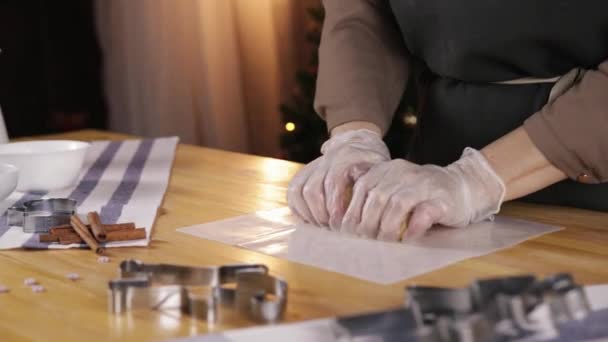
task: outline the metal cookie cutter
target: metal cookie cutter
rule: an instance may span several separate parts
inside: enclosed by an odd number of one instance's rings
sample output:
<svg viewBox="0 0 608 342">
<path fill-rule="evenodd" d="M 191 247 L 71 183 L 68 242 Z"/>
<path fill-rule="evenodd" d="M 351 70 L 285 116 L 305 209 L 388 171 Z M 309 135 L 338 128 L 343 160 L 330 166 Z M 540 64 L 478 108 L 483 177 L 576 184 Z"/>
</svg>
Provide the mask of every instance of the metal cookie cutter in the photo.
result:
<svg viewBox="0 0 608 342">
<path fill-rule="evenodd" d="M 549 305 L 554 323 L 558 324 L 573 320 L 579 320 L 583 319 L 591 313 L 591 305 L 582 287 L 575 282 L 571 275 L 567 274 L 559 274 L 546 278 L 540 285 L 545 288 L 544 299 Z"/>
<path fill-rule="evenodd" d="M 163 264 L 146 264 L 136 260 L 125 260 L 120 265 L 120 278 L 109 282 L 109 312 L 116 314 L 138 309 L 168 310 L 179 309 L 182 313 L 213 323 L 221 318 L 224 311 L 230 311 L 256 322 L 267 323 L 279 321 L 284 316 L 287 300 L 287 282 L 269 275 L 267 267 L 259 264 L 247 265 L 235 265 L 215 267 L 193 267 Z"/>
<path fill-rule="evenodd" d="M 417 326 L 417 335 L 419 341 L 450 341 L 488 341 L 494 338 L 493 323 L 488 317 L 477 311 L 477 306 L 469 288 L 453 288 L 410 286 L 407 290 L 406 304 L 410 307 Z"/>
<path fill-rule="evenodd" d="M 532 275 L 526 275 L 480 280 L 474 282 L 467 288 L 449 288 L 412 286 L 407 288 L 407 302 L 416 323 L 418 336 L 424 341 L 478 341 L 511 340 L 542 329 L 542 322 L 533 316 L 533 311 L 545 305 L 549 308 L 548 324 L 556 325 L 571 321 L 585 319 L 591 312 L 590 305 L 582 288 L 567 274 L 559 274 L 540 280 Z"/>
<path fill-rule="evenodd" d="M 47 233 L 51 227 L 67 224 L 70 222 L 70 218 L 75 212 L 77 202 L 75 200 L 62 198 L 53 198 L 51 199 L 42 199 L 25 202 L 22 207 L 12 207 L 8 208 L 7 213 L 8 222 L 9 226 L 22 226 L 25 233 Z"/>
</svg>

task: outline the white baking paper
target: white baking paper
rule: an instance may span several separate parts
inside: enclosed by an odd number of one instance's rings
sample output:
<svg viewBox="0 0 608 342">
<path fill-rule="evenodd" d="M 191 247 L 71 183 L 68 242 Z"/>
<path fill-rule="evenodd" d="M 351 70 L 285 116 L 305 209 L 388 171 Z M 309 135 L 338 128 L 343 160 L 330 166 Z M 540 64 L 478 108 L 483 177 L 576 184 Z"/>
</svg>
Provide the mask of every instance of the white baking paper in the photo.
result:
<svg viewBox="0 0 608 342">
<path fill-rule="evenodd" d="M 539 236 L 560 230 L 562 228 L 504 217 L 498 217 L 492 222 L 484 222 L 460 229 L 448 228 L 435 228 L 416 242 L 400 243 L 385 242 L 360 238 L 334 232 L 307 224 L 299 223 L 287 208 L 279 208 L 220 221 L 183 228 L 177 231 L 198 237 L 237 246 L 281 258 L 348 275 L 380 284 L 390 284 L 441 268 L 459 261 L 495 252 Z"/>
</svg>

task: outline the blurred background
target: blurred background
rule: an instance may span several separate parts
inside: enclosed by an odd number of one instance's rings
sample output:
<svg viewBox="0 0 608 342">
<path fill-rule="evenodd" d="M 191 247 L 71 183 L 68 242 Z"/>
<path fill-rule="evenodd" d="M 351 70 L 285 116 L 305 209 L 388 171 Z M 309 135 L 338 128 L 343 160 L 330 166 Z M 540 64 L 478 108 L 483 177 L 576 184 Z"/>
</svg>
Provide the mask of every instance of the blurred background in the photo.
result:
<svg viewBox="0 0 608 342">
<path fill-rule="evenodd" d="M 314 114 L 313 103 L 318 60 L 317 53 L 324 14 L 319 0 L 1 0 L 0 5 L 0 103 L 11 138 L 90 128 L 102 129 L 144 136 L 180 136 L 182 142 L 227 150 L 306 162 L 318 157 L 320 146 L 327 136 L 325 123 Z M 415 102 L 408 89 L 386 140 L 394 155 L 403 155 L 416 124 Z"/>
</svg>

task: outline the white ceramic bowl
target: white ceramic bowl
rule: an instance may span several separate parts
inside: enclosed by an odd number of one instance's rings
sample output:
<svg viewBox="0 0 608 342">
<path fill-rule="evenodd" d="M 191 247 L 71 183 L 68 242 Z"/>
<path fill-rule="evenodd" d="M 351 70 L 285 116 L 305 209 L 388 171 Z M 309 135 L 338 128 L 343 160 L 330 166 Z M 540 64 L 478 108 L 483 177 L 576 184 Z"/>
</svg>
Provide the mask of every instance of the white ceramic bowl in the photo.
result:
<svg viewBox="0 0 608 342">
<path fill-rule="evenodd" d="M 6 198 L 16 189 L 18 181 L 18 170 L 15 166 L 8 164 L 0 163 L 0 202 Z"/>
<path fill-rule="evenodd" d="M 74 184 L 77 179 L 88 148 L 90 144 L 85 142 L 64 140 L 49 140 L 45 141 L 35 141 L 11 143 L 0 145 L 0 162 L 14 165 L 19 171 L 17 190 L 22 192 L 29 191 L 47 191 L 65 188 Z"/>
</svg>

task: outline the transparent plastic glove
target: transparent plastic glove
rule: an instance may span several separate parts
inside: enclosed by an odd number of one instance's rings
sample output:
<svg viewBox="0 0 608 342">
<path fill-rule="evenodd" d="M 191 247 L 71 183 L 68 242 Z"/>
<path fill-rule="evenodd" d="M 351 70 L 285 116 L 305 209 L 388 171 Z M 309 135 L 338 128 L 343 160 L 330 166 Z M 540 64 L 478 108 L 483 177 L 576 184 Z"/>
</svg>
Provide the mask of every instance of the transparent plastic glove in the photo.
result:
<svg viewBox="0 0 608 342">
<path fill-rule="evenodd" d="M 505 185 L 480 152 L 467 147 L 459 160 L 445 167 L 430 165 L 419 165 L 400 159 L 382 163 L 375 166 L 359 179 L 355 185 L 352 200 L 344 217 L 341 231 L 387 241 L 395 241 L 412 239 L 423 235 L 434 223 L 454 227 L 461 227 L 490 218 L 499 211 L 505 195 Z"/>
<path fill-rule="evenodd" d="M 307 222 L 322 226 L 329 226 L 334 230 L 338 230 L 352 193 L 352 188 L 355 181 L 375 164 L 390 160 L 390 154 L 380 135 L 370 130 L 362 129 L 342 133 L 333 137 L 324 143 L 321 149 L 322 156 L 307 165 L 297 173 L 290 183 L 287 194 L 288 204 L 292 211 Z"/>
</svg>

